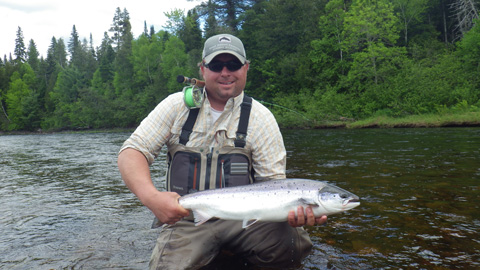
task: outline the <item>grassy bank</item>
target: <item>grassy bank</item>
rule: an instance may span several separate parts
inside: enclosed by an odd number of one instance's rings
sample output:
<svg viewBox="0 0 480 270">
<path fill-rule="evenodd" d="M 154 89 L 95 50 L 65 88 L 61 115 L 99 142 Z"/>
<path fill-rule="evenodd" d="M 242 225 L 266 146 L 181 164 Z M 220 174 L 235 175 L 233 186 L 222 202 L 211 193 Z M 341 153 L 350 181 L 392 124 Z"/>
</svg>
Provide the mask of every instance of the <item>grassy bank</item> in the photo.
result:
<svg viewBox="0 0 480 270">
<path fill-rule="evenodd" d="M 437 114 L 425 115 L 417 115 L 400 118 L 376 117 L 353 122 L 346 125 L 347 128 L 409 128 L 432 127 L 457 127 L 480 126 L 480 112 L 467 112 L 463 113 L 459 113 L 438 115 Z"/>
<path fill-rule="evenodd" d="M 480 111 L 475 112 L 466 112 L 460 113 L 438 114 L 414 115 L 401 118 L 397 118 L 382 116 L 374 117 L 362 120 L 354 121 L 349 120 L 343 121 L 331 121 L 315 125 L 315 128 L 403 128 L 448 127 L 480 127 Z"/>
<path fill-rule="evenodd" d="M 334 119 L 308 119 L 305 117 L 299 117 L 298 115 L 288 114 L 275 115 L 280 127 L 284 129 L 322 129 L 349 128 L 353 129 L 358 128 L 422 128 L 445 127 L 480 127 L 480 109 L 465 111 L 452 111 L 434 114 L 414 115 L 398 118 L 400 117 L 377 116 L 359 120 L 342 117 Z"/>
</svg>

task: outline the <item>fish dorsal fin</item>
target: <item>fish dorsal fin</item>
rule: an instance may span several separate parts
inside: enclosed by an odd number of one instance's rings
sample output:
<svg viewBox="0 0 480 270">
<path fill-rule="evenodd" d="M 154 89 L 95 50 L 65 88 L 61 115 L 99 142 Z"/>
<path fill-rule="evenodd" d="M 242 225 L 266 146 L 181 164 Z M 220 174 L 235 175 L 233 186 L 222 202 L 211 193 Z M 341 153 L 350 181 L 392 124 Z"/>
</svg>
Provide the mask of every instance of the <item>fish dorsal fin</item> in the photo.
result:
<svg viewBox="0 0 480 270">
<path fill-rule="evenodd" d="M 202 210 L 193 210 L 194 219 L 195 223 L 195 226 L 199 226 L 206 222 L 214 216 L 211 216 L 211 215 L 201 211 Z"/>
<path fill-rule="evenodd" d="M 243 219 L 242 228 L 246 229 L 247 228 L 248 228 L 257 222 L 260 219 L 245 219 L 244 221 Z"/>
</svg>

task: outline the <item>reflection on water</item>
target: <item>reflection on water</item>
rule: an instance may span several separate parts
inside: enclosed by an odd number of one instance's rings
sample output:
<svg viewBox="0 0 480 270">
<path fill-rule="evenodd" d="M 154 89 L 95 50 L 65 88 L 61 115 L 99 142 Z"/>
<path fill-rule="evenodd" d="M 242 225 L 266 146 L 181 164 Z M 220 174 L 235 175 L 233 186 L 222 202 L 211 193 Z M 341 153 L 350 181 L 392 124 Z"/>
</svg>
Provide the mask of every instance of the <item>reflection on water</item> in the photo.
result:
<svg viewBox="0 0 480 270">
<path fill-rule="evenodd" d="M 480 268 L 480 212 L 478 204 L 480 192 L 480 129 L 470 128 L 469 129 L 399 129 L 283 131 L 288 153 L 288 176 L 329 181 L 360 196 L 363 204 L 353 210 L 329 218 L 328 225 L 308 229 L 315 244 L 314 253 L 305 260 L 304 269 L 370 269 L 374 268 L 433 269 L 449 269 Z M 0 222 L 2 229 L 0 236 L 0 269 L 61 269 L 70 268 L 101 269 L 146 269 L 158 231 L 149 229 L 153 216 L 123 185 L 116 167 L 116 153 L 129 133 L 107 134 L 72 134 L 0 136 Z M 163 157 L 153 165 L 153 175 L 158 181 L 164 173 L 164 161 Z"/>
</svg>

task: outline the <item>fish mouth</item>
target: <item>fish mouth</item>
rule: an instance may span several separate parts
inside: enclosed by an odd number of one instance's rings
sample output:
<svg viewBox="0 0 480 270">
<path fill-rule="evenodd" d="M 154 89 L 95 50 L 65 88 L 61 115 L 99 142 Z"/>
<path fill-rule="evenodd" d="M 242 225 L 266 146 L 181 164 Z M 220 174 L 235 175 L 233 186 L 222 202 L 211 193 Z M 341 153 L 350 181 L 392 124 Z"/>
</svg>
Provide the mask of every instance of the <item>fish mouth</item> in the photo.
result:
<svg viewBox="0 0 480 270">
<path fill-rule="evenodd" d="M 345 206 L 351 204 L 358 204 L 356 205 L 360 204 L 360 199 L 358 198 L 351 198 L 344 200 L 342 205 Z"/>
<path fill-rule="evenodd" d="M 358 198 L 353 198 L 348 200 L 350 201 L 348 202 L 360 202 L 360 199 Z"/>
</svg>

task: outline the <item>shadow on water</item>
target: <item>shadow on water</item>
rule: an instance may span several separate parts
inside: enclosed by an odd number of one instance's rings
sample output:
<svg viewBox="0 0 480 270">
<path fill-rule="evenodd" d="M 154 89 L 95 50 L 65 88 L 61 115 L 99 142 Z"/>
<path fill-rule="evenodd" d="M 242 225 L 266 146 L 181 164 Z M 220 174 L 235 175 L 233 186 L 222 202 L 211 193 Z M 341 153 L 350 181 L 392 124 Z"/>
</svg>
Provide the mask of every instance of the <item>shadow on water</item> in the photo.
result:
<svg viewBox="0 0 480 270">
<path fill-rule="evenodd" d="M 361 197 L 362 203 L 359 208 L 329 217 L 328 225 L 307 228 L 314 243 L 313 253 L 304 262 L 303 269 L 480 269 L 480 213 L 478 204 L 480 171 L 480 129 L 476 128 L 447 129 L 301 130 L 284 132 L 288 158 L 287 170 L 288 177 L 324 180 L 355 193 Z M 71 134 L 0 136 L 0 222 L 2 229 L 0 236 L 0 269 L 146 269 L 158 231 L 149 229 L 153 215 L 124 187 L 116 167 L 116 154 L 129 133 L 111 134 Z M 152 168 L 158 187 L 162 188 L 162 177 L 164 173 L 164 158 L 162 155 Z M 236 269 L 256 269 L 236 262 Z M 227 260 L 219 263 L 215 269 L 232 263 Z"/>
</svg>

